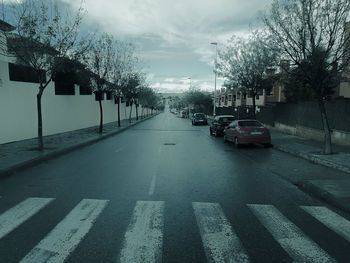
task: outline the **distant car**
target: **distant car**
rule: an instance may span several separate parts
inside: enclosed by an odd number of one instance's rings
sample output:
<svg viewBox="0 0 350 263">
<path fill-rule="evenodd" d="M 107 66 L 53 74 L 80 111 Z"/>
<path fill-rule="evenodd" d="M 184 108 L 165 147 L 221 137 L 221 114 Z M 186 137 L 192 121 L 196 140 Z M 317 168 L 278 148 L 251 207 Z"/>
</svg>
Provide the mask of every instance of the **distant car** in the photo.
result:
<svg viewBox="0 0 350 263">
<path fill-rule="evenodd" d="M 183 110 L 184 111 L 180 111 L 180 117 L 183 118 L 188 118 L 188 112 Z"/>
<path fill-rule="evenodd" d="M 217 116 L 216 116 L 209 127 L 210 135 L 219 136 L 224 134 L 224 130 L 226 126 L 228 126 L 231 122 L 235 120 L 235 117 L 232 115 L 219 115 Z"/>
<path fill-rule="evenodd" d="M 237 147 L 243 144 L 261 144 L 265 147 L 271 147 L 271 139 L 269 130 L 265 127 L 257 120 L 236 120 L 229 124 L 229 125 L 224 131 L 224 140 L 233 142 Z"/>
<path fill-rule="evenodd" d="M 192 121 L 192 125 L 207 125 L 208 123 L 206 116 L 204 113 L 194 113 Z"/>
</svg>

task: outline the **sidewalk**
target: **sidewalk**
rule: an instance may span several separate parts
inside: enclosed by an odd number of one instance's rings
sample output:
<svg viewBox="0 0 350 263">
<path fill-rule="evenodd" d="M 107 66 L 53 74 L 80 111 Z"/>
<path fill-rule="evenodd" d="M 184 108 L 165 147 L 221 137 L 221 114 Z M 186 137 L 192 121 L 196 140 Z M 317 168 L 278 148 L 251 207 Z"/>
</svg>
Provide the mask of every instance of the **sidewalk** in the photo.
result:
<svg viewBox="0 0 350 263">
<path fill-rule="evenodd" d="M 333 154 L 329 155 L 323 155 L 323 143 L 307 139 L 278 132 L 272 129 L 270 130 L 274 149 L 294 155 L 307 160 L 313 163 L 336 169 L 343 172 L 342 176 L 336 176 L 329 174 L 314 174 L 311 179 L 299 174 L 298 178 L 285 178 L 295 184 L 304 191 L 312 194 L 321 199 L 325 200 L 331 204 L 336 206 L 341 209 L 350 212 L 350 147 L 344 146 L 333 145 Z"/>
<path fill-rule="evenodd" d="M 143 121 L 153 117 L 154 115 L 147 118 L 137 120 L 133 118 L 130 124 L 128 119 L 121 121 L 121 127 L 118 127 L 116 122 L 105 124 L 103 129 L 103 133 L 101 136 L 98 132 L 98 126 L 63 133 L 44 137 L 44 151 L 39 151 L 35 149 L 38 147 L 37 138 L 3 144 L 0 144 L 0 177 L 8 175 L 22 169 L 33 166 L 43 161 L 48 160 L 94 143 L 109 137 L 125 130 Z"/>
</svg>

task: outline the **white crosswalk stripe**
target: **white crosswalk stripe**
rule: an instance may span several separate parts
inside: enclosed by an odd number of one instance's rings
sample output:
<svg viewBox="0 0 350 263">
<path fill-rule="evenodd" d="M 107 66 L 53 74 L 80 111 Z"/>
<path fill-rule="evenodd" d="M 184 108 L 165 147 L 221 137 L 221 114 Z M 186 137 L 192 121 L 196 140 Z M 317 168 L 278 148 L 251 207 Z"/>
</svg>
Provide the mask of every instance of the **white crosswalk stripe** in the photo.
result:
<svg viewBox="0 0 350 263">
<path fill-rule="evenodd" d="M 0 239 L 2 238 L 12 231 L 42 209 L 50 203 L 50 202 L 55 199 L 51 198 L 28 198 L 12 208 L 0 215 Z"/>
<path fill-rule="evenodd" d="M 336 213 L 325 207 L 315 206 L 301 206 L 301 208 L 314 217 L 319 221 L 345 239 L 350 242 L 350 221 L 344 218 Z"/>
<path fill-rule="evenodd" d="M 337 262 L 332 258 L 314 242 L 310 239 L 295 225 L 280 213 L 274 206 L 270 205 L 263 205 L 249 204 L 248 206 L 255 215 L 260 221 L 268 230 L 276 240 L 283 248 L 289 255 L 294 261 L 308 263 Z"/>
<path fill-rule="evenodd" d="M 89 232 L 108 204 L 109 200 L 82 199 L 63 219 L 19 262 L 26 263 L 40 263 L 44 262 L 63 263 L 70 255 Z M 132 214 L 129 225 L 125 232 L 121 250 L 116 252 L 117 262 L 124 263 L 128 262 L 141 263 L 162 262 L 165 202 L 161 201 L 137 201 Z M 219 203 L 193 202 L 192 206 L 196 221 L 198 229 L 200 234 L 207 261 L 211 263 L 232 262 L 252 262 L 241 241 L 225 215 Z M 246 204 L 253 214 L 294 261 L 307 263 L 322 262 L 337 262 L 331 256 L 308 237 L 299 228 L 272 205 L 264 204 Z M 43 209 L 55 199 L 51 198 L 28 198 L 0 215 L 0 239 L 11 233 L 15 229 Z M 323 206 L 299 206 L 311 216 L 346 240 L 350 242 L 350 221 L 338 214 Z"/>
<path fill-rule="evenodd" d="M 129 227 L 125 235 L 124 246 L 120 253 L 118 262 L 124 263 L 130 262 L 137 263 L 142 262 L 146 263 L 157 262 L 162 262 L 163 227 L 164 202 L 160 201 L 137 201 Z"/>
<path fill-rule="evenodd" d="M 248 256 L 243 248 L 239 239 L 226 218 L 219 204 L 215 203 L 206 203 L 194 202 L 192 204 L 202 239 L 208 262 L 218 263 L 221 262 L 250 262 Z"/>
<path fill-rule="evenodd" d="M 56 263 L 63 262 L 70 254 L 89 231 L 97 218 L 107 205 L 108 201 L 102 200 L 83 199 L 49 234 L 35 247 L 20 261 L 23 263 L 38 263 L 45 262 Z"/>
</svg>

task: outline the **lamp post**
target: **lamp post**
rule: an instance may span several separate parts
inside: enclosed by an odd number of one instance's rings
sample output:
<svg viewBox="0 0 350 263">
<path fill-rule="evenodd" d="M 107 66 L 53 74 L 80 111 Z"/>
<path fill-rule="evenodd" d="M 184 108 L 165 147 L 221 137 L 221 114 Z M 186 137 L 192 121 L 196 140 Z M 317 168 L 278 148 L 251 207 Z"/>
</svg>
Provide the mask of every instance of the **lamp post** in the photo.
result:
<svg viewBox="0 0 350 263">
<path fill-rule="evenodd" d="M 215 57 L 215 62 L 214 69 L 215 77 L 214 92 L 214 96 L 213 111 L 213 115 L 215 118 L 216 112 L 216 86 L 217 70 L 217 42 L 213 42 L 209 44 L 214 45 L 215 45 L 216 50 Z"/>
<path fill-rule="evenodd" d="M 190 104 L 188 104 L 188 118 L 190 118 Z M 191 77 L 188 78 L 190 81 L 189 91 L 190 90 L 192 85 L 191 84 L 192 84 L 191 79 Z"/>
</svg>

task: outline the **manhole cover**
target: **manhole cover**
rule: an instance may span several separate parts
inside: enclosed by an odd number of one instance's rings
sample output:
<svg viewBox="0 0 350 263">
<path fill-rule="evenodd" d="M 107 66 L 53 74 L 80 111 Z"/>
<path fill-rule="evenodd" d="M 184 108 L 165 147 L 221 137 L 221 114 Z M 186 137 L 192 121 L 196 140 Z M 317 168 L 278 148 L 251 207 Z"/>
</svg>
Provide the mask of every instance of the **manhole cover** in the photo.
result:
<svg viewBox="0 0 350 263">
<path fill-rule="evenodd" d="M 164 143 L 164 145 L 171 146 L 176 145 L 176 143 Z"/>
</svg>

